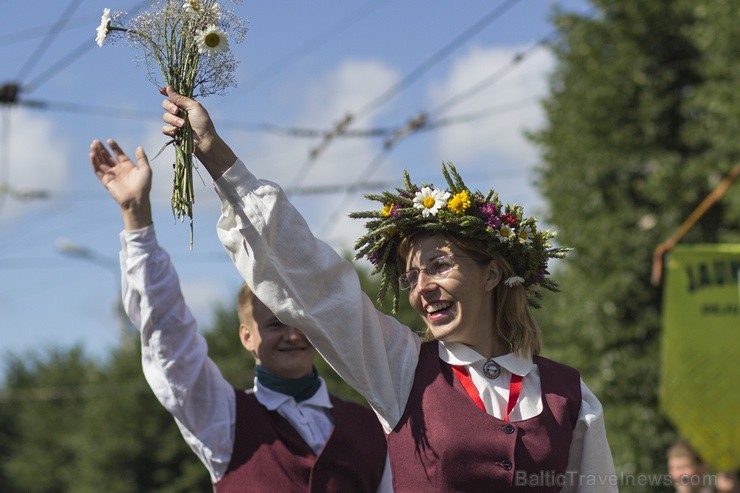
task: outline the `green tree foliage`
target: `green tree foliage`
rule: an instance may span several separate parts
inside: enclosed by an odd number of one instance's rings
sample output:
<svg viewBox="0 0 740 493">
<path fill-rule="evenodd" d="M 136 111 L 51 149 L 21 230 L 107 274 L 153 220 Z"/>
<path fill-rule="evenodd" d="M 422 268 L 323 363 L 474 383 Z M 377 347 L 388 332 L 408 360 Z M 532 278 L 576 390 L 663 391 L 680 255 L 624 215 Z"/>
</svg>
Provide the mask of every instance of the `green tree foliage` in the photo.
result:
<svg viewBox="0 0 740 493">
<path fill-rule="evenodd" d="M 2 401 L 3 414 L 12 417 L 12 440 L 7 444 L 8 454 L 2 462 L 3 475 L 8 479 L 7 489 L 2 491 L 45 492 L 56 492 L 71 491 L 76 479 L 75 470 L 77 432 L 84 426 L 79 411 L 85 405 L 86 399 L 77 389 L 86 386 L 96 370 L 93 363 L 86 359 L 81 348 L 74 348 L 68 351 L 51 351 L 45 356 L 30 354 L 24 358 L 8 356 L 6 383 Z"/>
<path fill-rule="evenodd" d="M 0 491 L 11 491 L 11 481 L 5 467 L 1 466 L 2 464 L 6 464 L 11 455 L 11 445 L 17 441 L 17 437 L 12 409 L 9 405 L 3 405 L 6 401 L 7 395 L 3 389 L 0 393 Z"/>
<path fill-rule="evenodd" d="M 531 137 L 542 149 L 543 163 L 538 171 L 538 186 L 550 204 L 547 221 L 559 230 L 558 242 L 576 249 L 558 267 L 563 294 L 548 297 L 543 310 L 537 314 L 545 332 L 545 354 L 577 367 L 606 408 L 608 433 L 618 471 L 630 474 L 665 473 L 665 450 L 675 434 L 658 410 L 661 316 L 661 289 L 649 284 L 653 249 L 672 234 L 738 160 L 740 112 L 737 77 L 740 66 L 735 53 L 740 33 L 740 11 L 732 0 L 693 1 L 689 0 L 591 0 L 595 15 L 584 17 L 558 12 L 553 18 L 563 36 L 552 45 L 556 60 L 548 97 L 543 101 L 547 124 Z M 711 243 L 739 241 L 740 209 L 736 193 L 709 211 L 682 241 Z M 621 491 L 643 491 L 628 485 Z"/>
<path fill-rule="evenodd" d="M 80 347 L 68 351 L 54 350 L 42 355 L 11 356 L 0 406 L 0 417 L 9 417 L 9 433 L 3 432 L 3 448 L 8 447 L 2 461 L 2 492 L 150 492 L 171 493 L 209 491 L 210 483 L 207 473 L 182 439 L 174 421 L 154 397 L 142 374 L 138 340 L 135 336 L 114 353 L 108 362 L 99 363 L 85 358 Z"/>
<path fill-rule="evenodd" d="M 210 491 L 210 480 L 205 469 L 183 440 L 173 419 L 157 400 L 145 380 L 142 372 L 140 346 L 137 334 L 125 341 L 91 383 L 91 388 L 98 390 L 87 401 L 81 412 L 82 422 L 86 424 L 78 433 L 75 491 L 92 493 L 100 491 L 126 493 L 148 492 L 169 493 Z"/>
</svg>

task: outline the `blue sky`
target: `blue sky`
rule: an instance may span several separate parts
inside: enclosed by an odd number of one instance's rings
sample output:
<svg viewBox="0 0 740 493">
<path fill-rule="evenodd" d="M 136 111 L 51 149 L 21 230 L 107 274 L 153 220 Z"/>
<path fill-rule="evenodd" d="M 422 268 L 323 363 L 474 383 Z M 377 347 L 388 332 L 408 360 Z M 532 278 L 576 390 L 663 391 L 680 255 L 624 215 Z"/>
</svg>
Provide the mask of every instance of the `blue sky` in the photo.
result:
<svg viewBox="0 0 740 493">
<path fill-rule="evenodd" d="M 548 17 L 554 7 L 584 13 L 591 10 L 586 0 L 450 1 L 430 0 L 356 1 L 260 1 L 222 4 L 249 22 L 245 42 L 231 45 L 238 61 L 237 87 L 203 100 L 227 141 L 258 176 L 303 188 L 320 185 L 345 186 L 363 181 L 399 184 L 405 168 L 415 182 L 441 183 L 440 164 L 452 160 L 471 189 L 496 189 L 504 201 L 521 203 L 530 215 L 544 207 L 532 184 L 538 153 L 521 134 L 542 124 L 543 116 L 537 100 L 547 93 L 547 75 L 554 65 L 550 52 L 534 45 L 554 32 Z M 22 88 L 17 104 L 0 107 L 0 372 L 8 354 L 41 354 L 52 348 L 81 344 L 92 357 L 104 358 L 118 343 L 118 234 L 122 226 L 117 207 L 91 172 L 87 156 L 91 139 L 115 137 L 127 151 L 141 144 L 152 157 L 167 140 L 161 133 L 161 97 L 146 76 L 146 68 L 133 63 L 134 51 L 124 41 L 98 48 L 93 41 L 103 7 L 122 12 L 142 3 L 135 1 L 0 0 L 0 85 L 18 82 Z M 240 280 L 215 236 L 218 205 L 209 178 L 196 179 L 195 234 L 193 251 L 188 250 L 189 226 L 174 220 L 169 207 L 171 156 L 167 151 L 153 161 L 155 222 L 160 242 L 172 255 L 187 300 L 203 327 L 209 327 L 215 305 L 231 306 Z M 358 191 L 292 196 L 316 234 L 340 251 L 349 250 L 362 225 L 345 217 L 348 212 L 372 206 Z M 348 138 L 335 141 L 306 168 L 309 152 L 319 144 L 319 139 L 280 135 L 264 131 L 265 124 L 294 129 L 328 130 L 348 113 L 363 112 L 350 129 L 398 128 L 421 112 L 452 123 L 402 138 L 383 154 L 383 138 Z M 62 252 L 63 245 L 80 247 L 87 255 L 81 259 Z M 23 199 L 23 192 L 44 191 L 45 198 Z M 460 38 L 484 19 L 490 20 L 474 34 Z M 403 88 L 387 101 L 384 97 L 392 87 Z"/>
</svg>

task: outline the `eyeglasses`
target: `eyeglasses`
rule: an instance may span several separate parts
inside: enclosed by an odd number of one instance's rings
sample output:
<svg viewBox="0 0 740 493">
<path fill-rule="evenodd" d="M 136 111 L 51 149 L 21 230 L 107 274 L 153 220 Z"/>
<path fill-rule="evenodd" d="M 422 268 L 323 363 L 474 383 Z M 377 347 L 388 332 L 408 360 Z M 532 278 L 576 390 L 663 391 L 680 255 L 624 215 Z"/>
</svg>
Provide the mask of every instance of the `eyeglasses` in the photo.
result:
<svg viewBox="0 0 740 493">
<path fill-rule="evenodd" d="M 400 288 L 403 290 L 411 289 L 417 285 L 420 273 L 425 272 L 432 280 L 440 280 L 446 278 L 454 267 L 457 265 L 454 260 L 455 257 L 460 258 L 468 258 L 451 254 L 434 258 L 425 268 L 416 269 L 412 269 L 399 276 L 398 280 Z"/>
</svg>

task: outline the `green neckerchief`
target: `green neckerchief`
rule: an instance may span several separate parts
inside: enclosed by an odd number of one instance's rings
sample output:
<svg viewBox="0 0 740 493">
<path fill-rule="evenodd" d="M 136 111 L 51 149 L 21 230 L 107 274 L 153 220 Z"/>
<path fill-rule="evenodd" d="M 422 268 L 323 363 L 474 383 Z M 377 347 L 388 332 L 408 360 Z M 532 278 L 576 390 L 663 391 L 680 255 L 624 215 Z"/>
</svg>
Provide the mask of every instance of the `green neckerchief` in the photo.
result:
<svg viewBox="0 0 740 493">
<path fill-rule="evenodd" d="M 296 402 L 301 402 L 313 396 L 320 387 L 320 380 L 315 366 L 310 374 L 301 378 L 291 379 L 278 376 L 266 370 L 260 365 L 256 365 L 255 368 L 257 379 L 261 385 L 274 391 L 287 395 L 292 396 Z"/>
</svg>

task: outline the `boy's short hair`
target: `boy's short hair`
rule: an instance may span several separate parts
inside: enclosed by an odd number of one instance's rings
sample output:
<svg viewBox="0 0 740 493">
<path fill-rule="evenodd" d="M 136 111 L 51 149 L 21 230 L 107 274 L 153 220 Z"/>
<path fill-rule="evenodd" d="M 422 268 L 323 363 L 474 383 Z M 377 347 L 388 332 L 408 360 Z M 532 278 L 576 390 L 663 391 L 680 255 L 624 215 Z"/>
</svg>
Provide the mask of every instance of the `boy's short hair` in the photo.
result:
<svg viewBox="0 0 740 493">
<path fill-rule="evenodd" d="M 237 295 L 237 312 L 240 323 L 247 324 L 252 318 L 252 312 L 255 295 L 247 284 L 243 283 Z"/>
<path fill-rule="evenodd" d="M 689 458 L 697 463 L 701 463 L 703 462 L 701 458 L 689 444 L 687 441 L 681 438 L 675 441 L 671 447 L 667 451 L 666 455 L 667 459 L 676 458 Z"/>
</svg>

